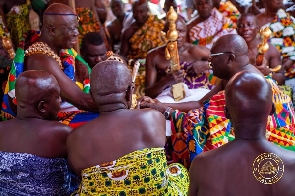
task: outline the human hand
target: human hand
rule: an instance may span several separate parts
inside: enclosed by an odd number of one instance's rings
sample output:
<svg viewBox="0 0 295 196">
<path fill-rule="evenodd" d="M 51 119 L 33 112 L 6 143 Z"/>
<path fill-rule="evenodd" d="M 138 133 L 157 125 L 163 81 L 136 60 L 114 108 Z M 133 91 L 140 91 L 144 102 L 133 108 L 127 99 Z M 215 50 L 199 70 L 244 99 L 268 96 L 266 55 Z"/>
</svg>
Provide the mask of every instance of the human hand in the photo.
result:
<svg viewBox="0 0 295 196">
<path fill-rule="evenodd" d="M 190 74 L 199 74 L 207 70 L 209 70 L 209 62 L 207 61 L 196 61 L 192 63 L 187 67 L 189 75 Z"/>
<path fill-rule="evenodd" d="M 164 113 L 166 111 L 167 107 L 168 106 L 166 106 L 162 103 L 159 102 L 157 103 L 142 102 L 138 105 L 140 105 L 140 108 L 147 108 L 154 109 L 162 113 Z"/>
<path fill-rule="evenodd" d="M 269 75 L 271 73 L 271 69 L 270 71 L 269 66 L 267 66 L 267 61 L 264 57 L 263 60 L 262 65 L 258 66 L 255 67 L 265 76 Z"/>
<path fill-rule="evenodd" d="M 185 78 L 185 74 L 184 70 L 176 70 L 178 71 L 174 71 L 167 74 L 164 79 L 166 80 L 166 84 L 167 86 L 171 86 L 171 85 L 183 82 L 184 76 Z"/>
<path fill-rule="evenodd" d="M 141 105 L 144 106 L 148 106 L 148 104 L 158 103 L 162 103 L 161 102 L 155 99 L 153 99 L 147 96 L 142 96 L 144 97 L 139 97 L 141 98 L 137 99 L 137 105 L 136 109 L 144 108 L 146 107 L 141 107 Z"/>
</svg>

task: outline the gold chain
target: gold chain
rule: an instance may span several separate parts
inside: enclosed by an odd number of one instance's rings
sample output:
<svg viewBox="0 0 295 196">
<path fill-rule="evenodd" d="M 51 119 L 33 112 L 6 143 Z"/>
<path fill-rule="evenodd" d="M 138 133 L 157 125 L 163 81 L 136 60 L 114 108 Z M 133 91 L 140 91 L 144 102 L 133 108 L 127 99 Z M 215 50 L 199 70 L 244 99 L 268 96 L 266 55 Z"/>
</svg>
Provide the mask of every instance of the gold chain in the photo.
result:
<svg viewBox="0 0 295 196">
<path fill-rule="evenodd" d="M 41 42 L 37 42 L 33 44 L 25 51 L 25 56 L 29 56 L 35 54 L 44 54 L 51 57 L 56 60 L 62 70 L 63 70 L 63 67 L 59 56 L 53 52 L 51 48 L 45 43 Z"/>
</svg>

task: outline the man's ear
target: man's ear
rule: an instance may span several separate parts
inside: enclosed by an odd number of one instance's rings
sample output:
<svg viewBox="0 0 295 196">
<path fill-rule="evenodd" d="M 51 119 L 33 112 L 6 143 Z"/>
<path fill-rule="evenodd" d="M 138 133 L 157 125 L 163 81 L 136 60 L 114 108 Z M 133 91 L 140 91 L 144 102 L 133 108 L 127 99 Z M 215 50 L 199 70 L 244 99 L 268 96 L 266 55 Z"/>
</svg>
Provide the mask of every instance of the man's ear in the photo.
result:
<svg viewBox="0 0 295 196">
<path fill-rule="evenodd" d="M 225 115 L 227 119 L 231 119 L 230 113 L 229 112 L 226 106 L 224 106 L 224 109 Z"/>
<path fill-rule="evenodd" d="M 50 35 L 55 35 L 55 27 L 48 27 L 48 31 Z"/>
<path fill-rule="evenodd" d="M 42 113 L 45 113 L 46 111 L 46 103 L 44 101 L 40 101 L 38 104 L 38 111 Z"/>
<path fill-rule="evenodd" d="M 236 56 L 234 54 L 230 54 L 228 61 L 233 62 L 235 60 Z"/>
<path fill-rule="evenodd" d="M 274 114 L 276 110 L 275 111 L 275 106 L 273 102 L 272 104 L 272 108 L 269 115 L 273 115 Z"/>
</svg>

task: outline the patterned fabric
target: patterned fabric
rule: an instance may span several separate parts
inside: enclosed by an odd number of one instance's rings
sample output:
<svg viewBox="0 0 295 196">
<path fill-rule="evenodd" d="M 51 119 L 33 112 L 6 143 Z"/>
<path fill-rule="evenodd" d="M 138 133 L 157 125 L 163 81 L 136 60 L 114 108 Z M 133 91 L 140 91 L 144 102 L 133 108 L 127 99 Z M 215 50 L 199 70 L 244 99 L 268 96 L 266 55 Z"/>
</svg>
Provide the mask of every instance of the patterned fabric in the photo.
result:
<svg viewBox="0 0 295 196">
<path fill-rule="evenodd" d="M 161 31 L 164 27 L 165 22 L 162 20 L 158 19 L 158 17 L 153 15 L 150 15 L 148 19 L 144 25 L 134 33 L 134 35 L 130 38 L 129 42 L 131 47 L 128 55 L 128 59 L 145 59 L 147 55 L 147 52 L 152 49 L 165 44 L 166 43 L 166 39 L 164 35 L 163 35 Z"/>
<path fill-rule="evenodd" d="M 232 126 L 230 120 L 225 117 L 224 109 L 225 105 L 225 95 L 224 90 L 215 95 L 199 109 L 192 110 L 187 113 L 176 111 L 172 114 L 171 123 L 173 135 L 171 136 L 172 140 L 174 158 L 178 161 L 180 159 L 184 159 L 188 162 L 192 161 L 194 157 L 201 153 L 201 152 L 211 150 L 223 145 L 234 139 L 233 127 Z M 295 118 L 290 97 L 282 93 L 282 92 L 274 81 L 268 75 L 265 79 L 272 85 L 273 95 L 273 103 L 274 101 L 276 111 L 269 119 L 266 132 L 266 138 L 275 144 L 289 150 L 295 151 Z"/>
<path fill-rule="evenodd" d="M 267 27 L 269 27 L 272 32 L 272 36 L 269 41 L 272 44 L 280 51 L 282 57 L 285 58 L 289 58 L 294 61 L 295 61 L 295 20 L 290 14 L 286 12 L 282 9 L 279 9 L 273 21 L 263 26 L 262 28 Z M 294 78 L 295 74 L 295 62 L 292 67 L 288 70 L 286 72 L 286 79 Z"/>
<path fill-rule="evenodd" d="M 29 15 L 29 6 L 26 4 L 22 4 L 24 5 L 15 6 L 12 8 L 6 16 L 6 20 L 8 29 L 9 29 L 11 34 L 11 38 L 13 42 L 14 46 L 18 46 L 19 41 L 20 42 L 22 35 L 30 30 Z"/>
<path fill-rule="evenodd" d="M 224 15 L 223 16 L 230 18 L 233 22 L 235 26 L 233 27 L 236 28 L 237 21 L 241 14 L 240 13 L 236 7 L 229 1 L 225 1 L 227 2 L 220 2 L 220 6 L 218 10 L 220 12 Z"/>
<path fill-rule="evenodd" d="M 29 154 L 23 153 L 18 153 L 0 152 L 0 195 L 21 195 L 25 196 L 36 195 L 54 195 L 58 196 L 63 195 L 68 195 L 78 186 L 79 182 L 77 176 L 70 172 L 67 163 L 66 159 L 62 158 L 44 158 Z"/>
<path fill-rule="evenodd" d="M 207 72 L 200 73 L 198 75 L 194 73 L 188 73 L 188 67 L 193 63 L 181 62 L 180 64 L 180 68 L 185 71 L 186 75 L 183 82 L 187 85 L 189 89 L 205 88 L 211 90 L 213 87 L 213 85 L 210 81 L 208 77 L 211 74 Z M 158 70 L 157 75 L 157 81 L 161 80 L 162 78 L 166 76 L 166 75 L 170 70 L 170 66 L 169 66 L 165 69 L 167 70 Z M 212 77 L 211 78 L 212 80 Z"/>
<path fill-rule="evenodd" d="M 108 50 L 110 46 L 109 44 L 108 37 L 106 34 L 107 31 L 106 30 L 102 24 L 100 23 L 99 19 L 97 19 L 95 14 L 93 14 L 93 11 L 87 8 L 77 7 L 79 8 L 76 8 L 77 15 L 79 16 L 79 26 L 78 31 L 79 29 L 79 34 L 78 38 L 80 45 L 84 36 L 84 35 L 90 32 L 100 32 L 104 40 L 105 46 L 106 44 L 106 46 Z"/>
<path fill-rule="evenodd" d="M 122 196 L 127 195 L 159 195 L 176 196 L 187 195 L 189 182 L 187 170 L 182 165 L 178 164 L 174 164 L 167 166 L 167 163 L 164 150 L 163 148 L 145 148 L 145 149 L 132 152 L 114 161 L 84 169 L 82 172 L 82 181 L 78 190 L 73 194 L 74 196 L 83 195 L 87 196 L 94 195 L 118 195 Z"/>
<path fill-rule="evenodd" d="M 206 20 L 192 27 L 189 31 L 189 38 L 190 42 L 196 45 L 200 45 L 205 46 L 210 50 L 212 46 L 215 41 L 220 37 L 227 34 L 236 34 L 236 30 L 234 28 L 234 24 L 230 19 L 225 17 L 218 11 L 214 8 L 213 7 L 210 17 Z"/>
<path fill-rule="evenodd" d="M 26 34 L 25 33 L 20 42 L 19 47 L 16 52 L 16 55 L 12 64 L 8 79 L 8 83 L 6 85 L 2 105 L 2 109 L 1 114 L 2 120 L 6 120 L 14 118 L 16 116 L 15 112 L 11 108 L 9 102 L 9 97 L 13 98 L 13 102 L 16 106 L 15 91 L 15 84 L 16 80 L 20 73 L 24 72 L 24 59 L 25 55 L 24 48 L 32 44 L 38 38 L 40 34 L 35 31 L 31 31 Z M 79 61 L 86 66 L 89 71 L 91 69 L 86 62 L 72 49 L 68 50 L 62 50 L 59 55 L 60 55 L 62 61 L 64 74 L 65 73 L 71 80 L 75 81 L 75 60 Z M 81 116 L 79 116 L 80 111 L 76 111 L 76 113 L 73 117 L 73 115 L 60 114 L 60 116 L 64 116 L 64 119 L 58 119 L 67 124 L 71 125 L 68 120 L 75 118 L 81 121 L 76 120 L 73 126 L 77 126 L 82 124 L 88 121 L 88 119 L 84 117 L 87 112 L 82 112 Z M 87 93 L 89 92 L 89 80 L 84 80 L 84 86 L 83 91 Z M 89 112 L 89 121 L 90 120 L 93 119 L 93 113 Z M 96 118 L 98 115 L 96 113 Z M 81 122 L 82 118 L 84 120 Z"/>
</svg>

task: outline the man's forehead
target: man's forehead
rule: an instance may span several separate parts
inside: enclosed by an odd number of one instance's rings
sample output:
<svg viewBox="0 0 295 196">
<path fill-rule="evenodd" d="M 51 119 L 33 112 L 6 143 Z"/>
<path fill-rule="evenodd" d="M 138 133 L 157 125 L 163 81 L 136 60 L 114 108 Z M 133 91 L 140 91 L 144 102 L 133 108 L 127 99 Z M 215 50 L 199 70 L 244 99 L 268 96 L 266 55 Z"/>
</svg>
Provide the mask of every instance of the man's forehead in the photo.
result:
<svg viewBox="0 0 295 196">
<path fill-rule="evenodd" d="M 143 2 L 135 2 L 133 5 L 133 9 L 144 9 L 148 8 L 148 6 L 146 2 L 145 1 Z"/>
</svg>

